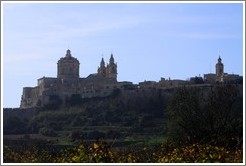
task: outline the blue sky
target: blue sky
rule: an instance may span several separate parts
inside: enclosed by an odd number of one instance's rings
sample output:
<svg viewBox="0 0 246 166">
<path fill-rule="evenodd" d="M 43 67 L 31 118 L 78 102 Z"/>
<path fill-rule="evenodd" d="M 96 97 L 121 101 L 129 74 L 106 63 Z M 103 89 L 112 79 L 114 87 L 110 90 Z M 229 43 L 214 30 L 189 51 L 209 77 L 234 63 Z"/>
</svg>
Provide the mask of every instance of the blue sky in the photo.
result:
<svg viewBox="0 0 246 166">
<path fill-rule="evenodd" d="M 175 79 L 186 79 L 193 76 L 203 75 L 210 72 L 214 73 L 218 56 L 220 55 L 224 64 L 225 72 L 243 75 L 243 4 L 235 3 L 216 4 L 212 3 L 157 3 L 153 4 L 149 3 L 120 3 L 110 4 L 102 3 L 96 4 L 70 3 L 3 3 L 3 53 L 3 107 L 19 107 L 23 87 L 33 87 L 37 85 L 37 79 L 43 77 L 56 77 L 57 71 L 57 61 L 65 55 L 67 48 L 71 50 L 73 56 L 80 60 L 80 77 L 86 77 L 90 74 L 96 72 L 102 57 L 102 55 L 107 63 L 112 52 L 118 65 L 118 81 L 130 81 L 137 83 L 146 80 L 159 81 L 161 77 Z"/>
</svg>

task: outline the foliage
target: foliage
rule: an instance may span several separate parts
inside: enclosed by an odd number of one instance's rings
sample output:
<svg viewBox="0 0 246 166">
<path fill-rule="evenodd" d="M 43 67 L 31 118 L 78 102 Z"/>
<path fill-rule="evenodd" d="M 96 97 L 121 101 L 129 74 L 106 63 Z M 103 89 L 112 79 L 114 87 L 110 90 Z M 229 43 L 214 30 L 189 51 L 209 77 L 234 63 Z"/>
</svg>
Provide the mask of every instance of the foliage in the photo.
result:
<svg viewBox="0 0 246 166">
<path fill-rule="evenodd" d="M 199 132 L 199 128 L 200 124 L 202 118 L 197 115 L 200 115 L 200 111 L 198 97 L 198 90 L 193 90 L 193 91 L 184 88 L 180 89 L 177 89 L 176 93 L 175 94 L 167 108 L 168 114 L 168 123 L 169 133 L 170 137 L 174 140 L 185 141 L 183 140 L 191 136 L 192 138 L 190 139 L 197 139 L 194 137 L 200 136 L 198 132 Z"/>
<path fill-rule="evenodd" d="M 26 119 L 23 119 L 17 116 L 12 116 L 14 117 L 6 117 L 4 120 L 4 126 L 5 126 L 3 131 L 5 135 L 6 134 L 21 134 L 26 133 L 28 132 L 27 127 L 28 123 Z"/>
<path fill-rule="evenodd" d="M 42 127 L 44 128 L 40 128 L 39 133 L 45 136 L 49 136 L 53 137 L 57 136 L 57 134 L 52 128 Z"/>
<path fill-rule="evenodd" d="M 160 130 L 161 130 L 166 122 L 164 119 L 164 114 L 163 109 L 167 101 L 164 94 L 156 90 L 150 90 L 150 92 L 141 91 L 139 92 L 134 92 L 133 96 L 122 93 L 119 89 L 115 89 L 114 94 L 110 96 L 101 98 L 89 98 L 81 100 L 81 96 L 77 95 L 73 95 L 67 99 L 66 107 L 50 110 L 44 109 L 29 117 L 27 121 L 22 125 L 23 121 L 19 116 L 17 120 L 14 116 L 9 115 L 9 119 L 4 117 L 4 120 L 12 123 L 4 123 L 4 130 L 6 134 L 23 134 L 22 131 L 27 131 L 27 134 L 35 134 L 40 133 L 40 128 L 49 128 L 58 133 L 61 131 L 68 131 L 73 132 L 73 127 L 77 130 L 84 131 L 82 139 L 94 139 L 99 136 L 90 132 L 93 131 L 84 130 L 84 128 L 92 126 L 116 126 L 120 132 L 115 135 L 122 135 L 122 133 L 126 133 L 139 132 L 144 133 L 146 128 L 152 127 L 151 134 L 158 135 Z M 53 96 L 53 101 L 59 104 L 59 99 L 57 96 Z M 24 128 L 16 131 L 16 126 Z M 103 134 L 107 134 L 108 130 L 105 130 Z M 150 134 L 148 130 L 146 134 Z M 103 137 L 102 133 L 99 137 Z M 156 124 L 157 121 L 161 123 Z M 20 125 L 15 125 L 17 123 Z"/>
<path fill-rule="evenodd" d="M 85 145 L 87 144 L 82 143 L 76 147 L 71 149 L 66 149 L 59 154 L 58 157 L 55 158 L 54 162 L 61 163 L 73 163 L 92 162 L 96 163 L 105 162 L 113 162 L 114 157 L 113 156 L 112 152 L 110 152 L 106 145 L 100 144 L 97 142 L 95 143 L 94 143 L 90 146 Z"/>
<path fill-rule="evenodd" d="M 224 147 L 217 146 L 213 146 L 208 144 L 203 145 L 195 143 L 190 145 L 179 148 L 175 148 L 162 157 L 158 158 L 158 162 L 170 162 L 170 163 L 175 162 L 179 162 L 200 163 L 209 163 L 224 162 L 228 163 L 231 162 L 233 163 L 242 162 L 243 154 L 242 149 L 233 150 L 229 150 Z"/>
<path fill-rule="evenodd" d="M 53 162 L 61 163 L 68 162 L 85 162 L 89 163 L 96 162 L 113 162 L 117 163 L 150 162 L 169 162 L 242 162 L 243 110 L 243 100 L 235 85 L 220 85 L 205 88 L 184 88 L 176 89 L 174 93 L 170 89 L 164 93 L 158 90 L 140 90 L 130 95 L 124 95 L 125 92 L 118 92 L 112 96 L 103 98 L 86 99 L 81 103 L 79 96 L 74 96 L 74 103 L 70 103 L 74 107 L 69 107 L 51 110 L 41 110 L 28 119 L 18 116 L 10 116 L 4 119 L 4 133 L 12 134 L 21 133 L 25 134 L 38 133 L 48 136 L 57 136 L 53 138 L 49 137 L 50 143 L 40 143 L 41 146 L 36 145 L 31 148 L 26 146 L 16 148 L 17 142 L 3 147 L 4 153 L 3 158 L 4 162 L 36 163 Z M 95 140 L 100 138 L 125 140 L 126 137 L 140 136 L 151 136 L 157 140 L 152 140 L 151 146 L 147 147 L 142 146 L 125 147 L 121 149 L 118 147 L 112 147 L 102 142 L 95 142 L 89 145 L 83 143 L 77 144 L 81 139 L 88 140 Z M 166 137 L 168 132 L 168 142 L 159 144 L 161 141 L 157 139 L 160 135 Z M 69 147 L 65 147 L 61 149 L 56 147 L 61 141 L 65 141 Z M 22 137 L 30 144 L 34 142 L 33 138 L 27 135 Z M 43 145 L 54 143 L 55 144 L 48 147 Z M 26 145 L 21 143 L 18 145 Z"/>
<path fill-rule="evenodd" d="M 197 143 L 184 145 L 180 147 L 176 146 L 170 142 L 165 143 L 155 147 L 140 147 L 131 149 L 119 150 L 115 149 L 111 149 L 106 143 L 100 142 L 94 142 L 89 146 L 82 142 L 74 148 L 66 148 L 57 153 L 56 154 L 54 150 L 45 148 L 43 149 L 34 148 L 24 149 L 17 151 L 12 151 L 9 147 L 5 146 L 4 147 L 3 159 L 4 163 L 68 163 L 101 163 L 99 162 L 108 163 L 174 163 L 212 163 L 216 162 L 229 163 L 240 163 L 243 159 L 243 155 L 242 146 L 240 146 L 235 149 L 228 149 L 224 147 L 206 144 L 199 144 Z"/>
<path fill-rule="evenodd" d="M 4 153 L 3 158 L 3 162 L 10 163 L 44 163 L 53 162 L 53 156 L 52 152 L 46 149 L 41 149 L 36 147 L 30 148 L 23 147 L 23 149 L 14 151 L 7 146 L 4 146 L 3 149 Z"/>
<path fill-rule="evenodd" d="M 70 98 L 66 100 L 66 106 L 72 106 L 81 105 L 83 100 L 82 99 L 81 95 L 79 94 L 72 94 Z"/>
<path fill-rule="evenodd" d="M 50 110 L 59 109 L 61 107 L 62 103 L 62 102 L 61 98 L 57 95 L 50 95 L 49 98 L 49 103 L 45 105 L 44 106 L 45 109 Z"/>
<path fill-rule="evenodd" d="M 242 117 L 243 110 L 242 105 L 242 98 L 238 95 L 239 93 L 237 87 L 233 85 L 219 85 L 211 88 L 207 91 L 200 89 L 192 88 L 182 88 L 177 90 L 169 104 L 167 109 L 168 115 L 168 129 L 169 137 L 177 142 L 194 142 L 211 143 L 226 146 L 230 145 L 232 149 L 238 142 L 242 141 L 243 124 Z"/>
</svg>

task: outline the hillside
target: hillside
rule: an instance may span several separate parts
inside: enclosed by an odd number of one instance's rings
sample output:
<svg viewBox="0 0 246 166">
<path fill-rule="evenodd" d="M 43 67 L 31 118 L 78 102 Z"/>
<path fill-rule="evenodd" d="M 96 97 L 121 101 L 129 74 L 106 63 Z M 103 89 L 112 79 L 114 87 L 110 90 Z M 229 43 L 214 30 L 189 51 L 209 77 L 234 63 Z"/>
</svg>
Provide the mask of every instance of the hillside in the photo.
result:
<svg viewBox="0 0 246 166">
<path fill-rule="evenodd" d="M 146 90 L 117 92 L 118 93 L 108 97 L 87 99 L 80 102 L 71 102 L 69 106 L 54 110 L 48 110 L 44 109 L 38 110 L 28 110 L 25 112 L 24 110 L 4 111 L 4 135 L 17 134 L 40 134 L 44 136 L 50 136 L 54 138 L 61 138 L 64 143 L 76 139 L 94 140 L 99 138 L 114 139 L 124 138 L 136 136 L 136 137 L 159 136 L 165 134 L 165 114 L 164 110 L 172 94 L 173 90 L 167 90 L 145 89 Z"/>
<path fill-rule="evenodd" d="M 243 89 L 241 84 L 229 84 L 227 85 L 207 85 L 183 87 L 170 89 L 143 89 L 123 91 L 119 91 L 107 97 L 78 100 L 73 100 L 67 103 L 66 106 L 55 110 L 51 109 L 34 109 L 24 110 L 18 109 L 14 110 L 8 109 L 4 109 L 4 145 L 14 148 L 20 148 L 24 145 L 30 147 L 35 146 L 39 147 L 50 146 L 55 147 L 56 150 L 70 146 L 77 146 L 82 140 L 89 144 L 98 140 L 107 142 L 111 147 L 123 149 L 132 147 L 136 148 L 146 146 L 156 146 L 167 141 L 171 141 L 181 145 L 184 143 L 211 143 L 231 147 L 237 146 L 242 142 L 243 116 Z"/>
</svg>

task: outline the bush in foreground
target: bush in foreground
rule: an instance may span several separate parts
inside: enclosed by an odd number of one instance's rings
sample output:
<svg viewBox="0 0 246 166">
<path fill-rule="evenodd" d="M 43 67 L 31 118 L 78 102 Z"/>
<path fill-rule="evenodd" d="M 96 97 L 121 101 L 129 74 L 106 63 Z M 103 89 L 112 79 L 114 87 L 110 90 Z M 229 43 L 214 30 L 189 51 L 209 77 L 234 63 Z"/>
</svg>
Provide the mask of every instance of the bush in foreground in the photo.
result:
<svg viewBox="0 0 246 166">
<path fill-rule="evenodd" d="M 153 148 L 145 148 L 147 147 L 140 148 L 128 149 L 124 151 L 120 150 L 110 149 L 106 144 L 97 142 L 89 146 L 83 143 L 73 148 L 67 148 L 63 150 L 58 153 L 54 153 L 54 151 L 34 148 L 19 150 L 21 151 L 14 151 L 4 145 L 4 149 L 3 158 L 4 163 L 185 163 L 213 163 L 217 162 L 226 163 L 238 163 L 243 162 L 243 147 L 241 146 L 234 149 L 228 149 L 224 147 L 206 144 L 196 144 L 186 145 L 182 147 L 178 147 L 170 143 L 163 144 Z"/>
</svg>

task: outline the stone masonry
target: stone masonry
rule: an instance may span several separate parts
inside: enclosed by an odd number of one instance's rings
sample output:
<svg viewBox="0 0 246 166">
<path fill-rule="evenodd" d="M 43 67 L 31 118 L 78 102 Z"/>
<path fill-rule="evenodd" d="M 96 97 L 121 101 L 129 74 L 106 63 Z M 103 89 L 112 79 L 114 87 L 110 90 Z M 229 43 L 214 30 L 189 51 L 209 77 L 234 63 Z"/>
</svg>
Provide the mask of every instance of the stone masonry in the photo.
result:
<svg viewBox="0 0 246 166">
<path fill-rule="evenodd" d="M 65 57 L 60 58 L 57 64 L 57 78 L 45 77 L 38 79 L 38 85 L 35 87 L 24 87 L 20 107 L 23 108 L 27 108 L 39 106 L 44 106 L 49 103 L 51 96 L 57 96 L 63 101 L 70 97 L 74 94 L 79 94 L 82 98 L 101 97 L 107 96 L 111 94 L 114 89 L 121 88 L 123 84 L 117 82 L 117 65 L 114 61 L 114 58 L 112 54 L 111 55 L 109 63 L 106 67 L 102 57 L 101 63 L 98 69 L 98 73 L 91 74 L 86 78 L 80 78 L 79 73 L 79 67 L 80 63 L 77 59 L 73 57 L 70 50 L 67 50 Z"/>
</svg>

